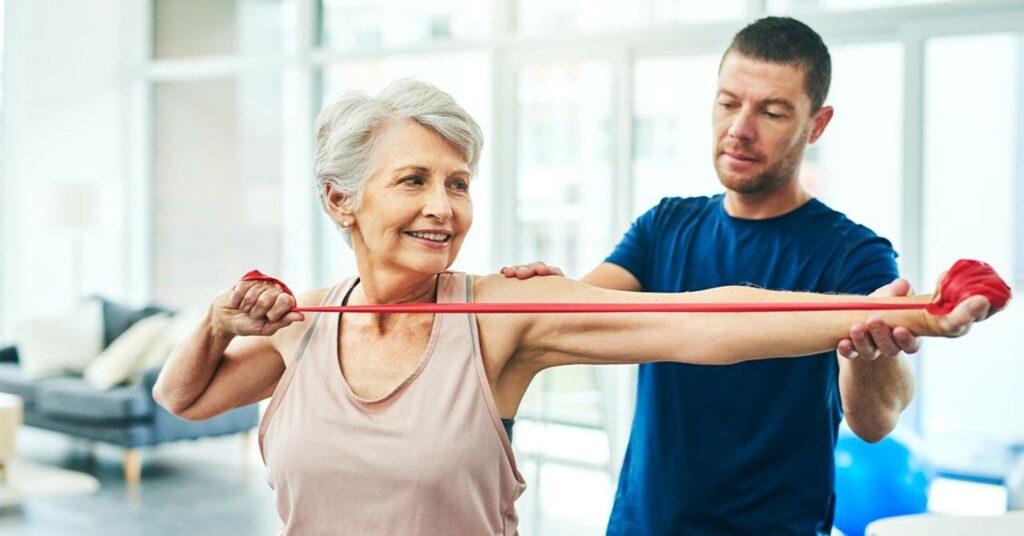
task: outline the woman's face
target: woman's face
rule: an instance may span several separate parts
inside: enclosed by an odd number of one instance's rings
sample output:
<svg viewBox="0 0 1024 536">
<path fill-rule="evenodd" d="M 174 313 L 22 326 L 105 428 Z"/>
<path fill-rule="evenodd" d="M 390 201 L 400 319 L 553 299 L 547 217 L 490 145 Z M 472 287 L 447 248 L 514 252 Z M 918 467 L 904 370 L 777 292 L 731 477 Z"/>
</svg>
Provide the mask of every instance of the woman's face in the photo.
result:
<svg viewBox="0 0 1024 536">
<path fill-rule="evenodd" d="M 378 134 L 373 151 L 371 163 L 373 171 L 365 187 L 360 207 L 351 212 L 352 224 L 351 228 L 354 250 L 375 266 L 396 268 L 431 275 L 444 271 L 454 262 L 472 222 L 472 205 L 469 190 L 471 178 L 467 163 L 461 154 L 438 134 L 411 119 L 390 120 Z"/>
</svg>

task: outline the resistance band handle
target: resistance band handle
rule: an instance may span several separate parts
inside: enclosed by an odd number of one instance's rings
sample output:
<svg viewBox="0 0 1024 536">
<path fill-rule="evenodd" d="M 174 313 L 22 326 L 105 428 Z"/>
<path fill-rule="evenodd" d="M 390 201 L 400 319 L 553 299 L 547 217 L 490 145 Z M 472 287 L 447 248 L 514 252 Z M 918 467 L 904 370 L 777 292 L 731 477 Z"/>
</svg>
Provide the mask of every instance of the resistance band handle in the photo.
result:
<svg viewBox="0 0 1024 536">
<path fill-rule="evenodd" d="M 262 273 L 257 269 L 253 269 L 244 275 L 239 281 L 265 281 L 278 285 L 286 293 L 294 297 L 295 297 L 294 293 L 281 281 L 271 276 L 266 275 Z"/>
<path fill-rule="evenodd" d="M 1004 308 L 1010 299 L 1012 294 L 1009 285 L 998 275 L 991 265 L 984 262 L 975 260 L 961 259 L 956 262 L 947 272 L 940 283 L 938 291 L 938 299 L 929 305 L 928 312 L 934 315 L 945 315 L 952 311 L 957 304 L 972 296 L 979 295 L 988 299 L 992 310 L 998 310 Z"/>
</svg>

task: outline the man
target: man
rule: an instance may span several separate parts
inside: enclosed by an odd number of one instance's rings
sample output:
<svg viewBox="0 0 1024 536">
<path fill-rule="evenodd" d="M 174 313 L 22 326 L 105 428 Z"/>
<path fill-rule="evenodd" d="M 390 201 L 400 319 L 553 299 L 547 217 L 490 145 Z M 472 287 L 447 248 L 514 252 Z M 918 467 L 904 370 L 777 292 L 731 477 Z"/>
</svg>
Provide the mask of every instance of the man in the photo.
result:
<svg viewBox="0 0 1024 536">
<path fill-rule="evenodd" d="M 913 395 L 912 371 L 900 351 L 916 352 L 919 341 L 904 328 L 891 329 L 878 319 L 851 328 L 851 338 L 840 343 L 838 351 L 847 360 L 825 355 L 715 367 L 662 363 L 640 365 L 636 412 L 607 534 L 829 534 L 835 508 L 833 451 L 843 414 L 852 430 L 866 441 L 878 441 L 890 433 Z M 806 145 L 820 138 L 834 113 L 824 102 L 830 84 L 831 56 L 818 34 L 792 18 L 767 17 L 740 30 L 722 58 L 713 113 L 715 170 L 727 193 L 708 198 L 667 198 L 638 218 L 609 258 L 583 279 L 592 285 L 628 291 L 694 291 L 722 285 L 751 284 L 766 288 L 878 295 L 903 295 L 910 291 L 905 280 L 897 280 L 896 255 L 889 242 L 811 197 L 800 185 L 798 174 Z M 558 271 L 536 264 L 502 269 L 506 276 L 524 278 Z"/>
</svg>

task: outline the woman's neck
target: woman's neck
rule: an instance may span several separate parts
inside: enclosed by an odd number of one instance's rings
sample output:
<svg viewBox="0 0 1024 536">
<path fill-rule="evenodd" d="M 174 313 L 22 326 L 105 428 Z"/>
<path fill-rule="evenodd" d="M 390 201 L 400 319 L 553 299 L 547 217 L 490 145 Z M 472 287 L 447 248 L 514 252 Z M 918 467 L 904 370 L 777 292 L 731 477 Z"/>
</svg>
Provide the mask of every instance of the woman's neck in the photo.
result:
<svg viewBox="0 0 1024 536">
<path fill-rule="evenodd" d="M 428 303 L 433 302 L 438 274 L 424 277 L 417 273 L 415 278 L 385 274 L 376 271 L 365 275 L 360 273 L 360 289 L 356 289 L 362 301 L 368 304 Z"/>
<path fill-rule="evenodd" d="M 366 267 L 360 266 L 358 271 L 360 279 L 359 285 L 353 292 L 349 301 L 349 305 L 364 304 L 433 303 L 436 299 L 436 292 L 439 274 L 427 275 L 405 271 L 398 271 L 380 267 Z M 409 315 L 375 313 L 366 315 L 376 329 L 383 333 L 393 326 L 400 317 Z"/>
</svg>

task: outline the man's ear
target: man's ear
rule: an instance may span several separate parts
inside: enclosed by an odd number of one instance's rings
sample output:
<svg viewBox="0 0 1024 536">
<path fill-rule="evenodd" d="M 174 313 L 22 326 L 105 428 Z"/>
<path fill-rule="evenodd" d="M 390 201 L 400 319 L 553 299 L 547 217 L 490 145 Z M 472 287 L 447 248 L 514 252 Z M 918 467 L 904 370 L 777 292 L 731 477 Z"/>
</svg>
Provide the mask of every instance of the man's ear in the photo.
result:
<svg viewBox="0 0 1024 536">
<path fill-rule="evenodd" d="M 812 120 L 812 128 L 808 143 L 813 144 L 823 133 L 825 129 L 833 117 L 834 111 L 833 107 L 829 106 L 824 106 L 816 112 Z"/>
</svg>

